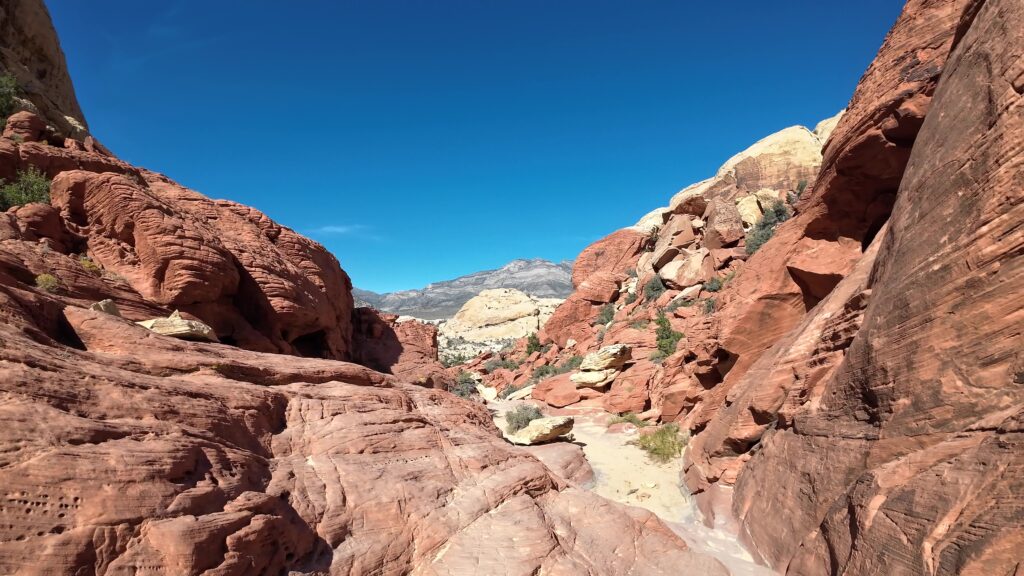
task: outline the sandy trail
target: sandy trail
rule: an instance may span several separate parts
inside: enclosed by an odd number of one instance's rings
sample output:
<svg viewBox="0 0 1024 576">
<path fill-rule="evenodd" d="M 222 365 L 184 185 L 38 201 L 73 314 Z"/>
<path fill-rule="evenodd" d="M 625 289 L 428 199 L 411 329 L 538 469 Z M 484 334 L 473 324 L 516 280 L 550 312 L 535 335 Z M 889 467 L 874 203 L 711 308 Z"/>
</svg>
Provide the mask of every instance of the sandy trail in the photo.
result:
<svg viewBox="0 0 1024 576">
<path fill-rule="evenodd" d="M 705 526 L 687 490 L 680 484 L 681 458 L 665 464 L 659 464 L 648 459 L 645 452 L 629 443 L 637 437 L 636 433 L 609 433 L 608 424 L 612 417 L 599 409 L 571 411 L 575 421 L 573 435 L 576 443 L 582 446 L 585 455 L 595 473 L 595 482 L 589 488 L 599 495 L 624 504 L 641 507 L 656 514 L 694 549 L 712 555 L 724 564 L 735 576 L 768 576 L 776 573 L 755 563 L 748 552 L 738 543 L 734 535 L 722 529 L 716 529 Z M 522 402 L 496 401 L 488 404 L 495 413 L 495 422 L 502 431 L 505 425 L 503 413 Z"/>
</svg>

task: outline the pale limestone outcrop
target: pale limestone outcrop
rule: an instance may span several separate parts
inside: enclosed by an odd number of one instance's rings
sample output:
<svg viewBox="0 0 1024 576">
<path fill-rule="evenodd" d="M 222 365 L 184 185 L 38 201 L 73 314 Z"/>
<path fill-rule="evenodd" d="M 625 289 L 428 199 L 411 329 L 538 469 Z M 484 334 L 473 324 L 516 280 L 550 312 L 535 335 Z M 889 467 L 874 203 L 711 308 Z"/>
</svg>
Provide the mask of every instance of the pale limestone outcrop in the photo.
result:
<svg viewBox="0 0 1024 576">
<path fill-rule="evenodd" d="M 483 291 L 464 305 L 452 319 L 439 323 L 440 346 L 443 356 L 461 355 L 474 356 L 484 351 L 499 349 L 514 340 L 538 332 L 562 301 L 556 298 L 536 298 L 515 289 L 504 288 Z"/>
</svg>

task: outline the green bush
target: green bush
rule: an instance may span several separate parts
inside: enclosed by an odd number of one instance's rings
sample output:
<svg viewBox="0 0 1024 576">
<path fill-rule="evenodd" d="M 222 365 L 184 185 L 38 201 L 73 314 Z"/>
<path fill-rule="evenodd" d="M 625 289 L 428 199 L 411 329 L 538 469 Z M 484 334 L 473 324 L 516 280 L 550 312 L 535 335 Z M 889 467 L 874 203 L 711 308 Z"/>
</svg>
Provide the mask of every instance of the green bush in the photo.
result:
<svg viewBox="0 0 1024 576">
<path fill-rule="evenodd" d="M 506 430 L 509 434 L 513 434 L 527 427 L 531 421 L 544 417 L 539 408 L 533 405 L 526 404 L 515 407 L 516 408 L 505 413 L 506 425 Z"/>
<path fill-rule="evenodd" d="M 723 282 L 721 278 L 716 277 L 703 284 L 703 290 L 710 292 L 716 292 L 720 291 L 723 286 Z"/>
<path fill-rule="evenodd" d="M 703 301 L 703 311 L 705 315 L 711 314 L 715 311 L 716 307 L 716 301 L 714 298 L 710 298 Z"/>
<path fill-rule="evenodd" d="M 688 307 L 692 306 L 695 302 L 695 300 L 688 298 L 678 298 L 669 303 L 666 307 L 665 310 L 669 312 L 673 312 L 681 307 Z"/>
<path fill-rule="evenodd" d="M 541 350 L 541 344 L 538 337 L 536 333 L 531 333 L 527 338 L 527 343 L 526 352 L 528 355 Z"/>
<path fill-rule="evenodd" d="M 43 173 L 32 167 L 25 171 L 19 171 L 17 178 L 14 182 L 8 184 L 0 179 L 0 211 L 5 211 L 13 206 L 17 206 L 33 202 L 50 203 L 50 182 Z"/>
<path fill-rule="evenodd" d="M 660 229 L 658 226 L 652 226 L 650 230 L 646 239 L 644 247 L 645 251 L 649 252 L 653 252 L 655 249 Z"/>
<path fill-rule="evenodd" d="M 637 272 L 635 268 L 628 268 L 626 272 L 628 277 L 632 278 L 636 278 L 637 276 Z"/>
<path fill-rule="evenodd" d="M 614 418 L 610 421 L 609 426 L 619 423 L 630 423 L 640 428 L 646 427 L 650 425 L 648 422 L 642 419 L 638 415 L 628 412 Z"/>
<path fill-rule="evenodd" d="M 656 364 L 661 364 L 667 356 L 663 352 L 659 350 L 655 350 L 655 351 L 651 353 L 648 357 L 650 361 Z"/>
<path fill-rule="evenodd" d="M 594 321 L 594 325 L 606 325 L 613 320 L 615 312 L 614 305 L 608 303 L 602 307 Z"/>
<path fill-rule="evenodd" d="M 578 369 L 582 363 L 583 357 L 578 355 L 574 355 L 567 359 L 564 363 L 559 366 L 560 373 L 564 373 L 572 371 Z"/>
<path fill-rule="evenodd" d="M 624 301 L 627 305 L 634 303 L 637 299 L 638 298 L 636 293 L 635 292 L 631 292 L 629 293 L 628 293 Z"/>
<path fill-rule="evenodd" d="M 629 324 L 630 328 L 635 329 L 644 329 L 649 325 L 649 321 L 645 319 L 642 319 L 633 321 Z"/>
<path fill-rule="evenodd" d="M 644 298 L 645 302 L 650 302 L 655 300 L 663 294 L 666 290 L 666 288 L 660 277 L 654 276 L 643 286 Z"/>
<path fill-rule="evenodd" d="M 463 398 L 471 398 L 476 392 L 477 382 L 468 371 L 461 371 L 458 376 L 455 384 L 450 388 L 450 392 Z"/>
<path fill-rule="evenodd" d="M 53 293 L 57 291 L 59 287 L 59 282 L 56 277 L 47 273 L 46 273 L 35 276 L 35 283 L 38 288 L 47 292 Z"/>
<path fill-rule="evenodd" d="M 443 356 L 441 362 L 443 366 L 447 368 L 463 364 L 469 359 L 467 356 L 461 353 Z"/>
<path fill-rule="evenodd" d="M 9 74 L 0 75 L 0 120 L 5 121 L 14 112 L 15 104 L 15 98 L 17 91 L 17 83 L 15 78 Z"/>
<path fill-rule="evenodd" d="M 557 367 L 545 364 L 535 368 L 531 374 L 531 377 L 535 380 L 539 381 L 559 374 Z"/>
<path fill-rule="evenodd" d="M 570 372 L 577 369 L 582 363 L 584 357 L 575 355 L 570 357 L 561 364 L 557 366 L 553 365 L 543 365 L 536 368 L 532 371 L 531 378 L 535 381 L 539 381 L 554 376 Z"/>
<path fill-rule="evenodd" d="M 484 368 L 490 373 L 498 369 L 503 369 L 514 370 L 521 366 L 519 362 L 509 359 L 495 358 L 485 362 Z"/>
<path fill-rule="evenodd" d="M 659 310 L 656 320 L 657 327 L 656 332 L 658 351 L 665 357 L 669 356 L 675 352 L 679 341 L 683 338 L 683 334 L 672 329 L 671 325 L 664 311 Z"/>
<path fill-rule="evenodd" d="M 685 448 L 689 438 L 680 432 L 678 424 L 671 423 L 663 426 L 653 433 L 640 436 L 631 443 L 644 450 L 650 459 L 664 464 L 680 456 Z"/>
<path fill-rule="evenodd" d="M 79 258 L 79 262 L 83 269 L 93 275 L 98 275 L 102 274 L 102 269 L 94 262 L 87 256 L 81 255 Z"/>
<path fill-rule="evenodd" d="M 759 222 L 753 226 L 751 230 L 746 234 L 745 249 L 748 254 L 753 254 L 765 243 L 772 237 L 777 226 L 790 218 L 791 213 L 788 207 L 780 201 L 775 201 L 764 214 Z"/>
</svg>

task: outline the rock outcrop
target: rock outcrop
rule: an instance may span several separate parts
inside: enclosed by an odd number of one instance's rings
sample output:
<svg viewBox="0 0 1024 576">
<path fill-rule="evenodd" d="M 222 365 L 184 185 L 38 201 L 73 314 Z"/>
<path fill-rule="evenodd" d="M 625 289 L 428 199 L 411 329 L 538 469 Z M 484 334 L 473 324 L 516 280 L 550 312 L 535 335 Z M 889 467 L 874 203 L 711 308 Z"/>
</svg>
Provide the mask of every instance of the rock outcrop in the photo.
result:
<svg viewBox="0 0 1024 576">
<path fill-rule="evenodd" d="M 562 300 L 551 298 L 538 298 L 530 296 L 518 290 L 506 289 L 485 290 L 467 301 L 452 319 L 439 323 L 442 356 L 471 358 L 483 352 L 499 350 L 518 339 L 540 331 Z"/>
<path fill-rule="evenodd" d="M 637 254 L 609 260 L 637 278 L 621 282 L 610 321 L 602 306 L 572 294 L 549 322 L 544 334 L 553 348 L 505 378 L 514 385 L 526 381 L 525 373 L 613 344 L 631 345 L 633 359 L 599 398 L 585 397 L 565 374 L 538 381 L 532 397 L 555 406 L 601 402 L 605 410 L 676 422 L 694 434 L 686 453 L 685 479 L 709 522 L 736 520 L 740 535 L 767 564 L 788 574 L 1013 574 L 1023 564 L 1021 456 L 1021 330 L 1024 323 L 1022 247 L 1024 135 L 1024 5 L 1008 0 L 909 0 L 841 118 L 820 123 L 815 132 L 790 129 L 761 142 L 728 163 L 713 178 L 683 189 L 667 207 L 647 214 L 631 233 L 650 232 Z M 778 225 L 758 250 L 747 249 L 763 218 L 776 217 L 774 202 L 784 202 L 794 217 Z M 826 142 L 821 156 L 807 155 L 806 134 Z M 597 270 L 584 270 L 576 286 Z"/>
<path fill-rule="evenodd" d="M 353 361 L 379 371 L 397 376 L 401 381 L 420 384 L 427 387 L 447 389 L 454 381 L 454 376 L 442 366 L 439 360 L 438 331 L 436 326 L 416 319 L 378 312 L 371 308 L 357 308 L 353 315 Z"/>
<path fill-rule="evenodd" d="M 18 107 L 37 114 L 54 128 L 52 133 L 60 142 L 65 137 L 84 138 L 88 135 L 87 126 L 76 96 L 66 65 L 65 57 L 45 5 L 37 0 L 7 0 L 0 5 L 0 66 L 4 72 L 14 77 L 19 87 Z"/>
</svg>

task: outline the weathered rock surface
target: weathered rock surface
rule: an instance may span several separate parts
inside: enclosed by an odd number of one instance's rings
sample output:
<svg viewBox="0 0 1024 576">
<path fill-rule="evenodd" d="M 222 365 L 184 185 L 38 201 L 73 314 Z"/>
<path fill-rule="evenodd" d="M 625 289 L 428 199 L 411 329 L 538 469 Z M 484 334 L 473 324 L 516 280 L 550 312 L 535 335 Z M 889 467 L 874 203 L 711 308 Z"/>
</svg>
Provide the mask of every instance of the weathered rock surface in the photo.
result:
<svg viewBox="0 0 1024 576">
<path fill-rule="evenodd" d="M 195 340 L 211 342 L 219 342 L 212 328 L 204 323 L 199 321 L 182 317 L 179 311 L 175 311 L 166 318 L 158 318 L 135 322 L 140 326 L 162 335 L 187 340 Z M 104 301 L 109 303 L 106 308 L 112 307 L 116 310 L 116 303 L 109 299 Z M 106 309 L 98 308 L 103 312 L 109 313 Z"/>
<path fill-rule="evenodd" d="M 956 23 L 953 48 L 907 164 L 888 225 L 877 240 L 878 254 L 867 275 L 850 274 L 841 284 L 866 284 L 844 307 L 845 314 L 828 319 L 826 307 L 816 310 L 808 321 L 828 324 L 817 346 L 835 346 L 837 333 L 848 348 L 829 363 L 829 373 L 808 383 L 777 378 L 784 392 L 776 395 L 779 425 L 738 476 L 735 507 L 758 550 L 775 565 L 794 573 L 987 574 L 1013 573 L 1022 564 L 1024 481 L 1015 471 L 1024 466 L 1020 351 L 1024 309 L 1020 296 L 1024 278 L 1020 248 L 1024 243 L 1024 177 L 1019 167 L 1024 163 L 1024 92 L 1020 64 L 1024 55 L 1024 6 L 1015 1 L 991 0 L 972 3 Z M 911 11 L 903 16 L 919 27 L 923 14 Z M 782 345 L 777 353 L 793 355 L 793 346 Z M 776 510 L 796 512 L 779 517 Z"/>
<path fill-rule="evenodd" d="M 0 323 L 0 389 L 4 395 L 5 449 L 0 475 L 5 497 L 0 543 L 0 571 L 25 574 L 46 567 L 110 574 L 144 569 L 176 574 L 281 572 L 345 574 L 376 573 L 471 573 L 487 564 L 490 573 L 546 572 L 662 574 L 680 565 L 724 575 L 717 563 L 686 550 L 686 545 L 648 513 L 617 505 L 566 485 L 535 458 L 504 443 L 484 407 L 429 388 L 394 383 L 392 378 L 352 364 L 250 352 L 221 345 L 186 342 L 167 338 L 105 313 L 68 307 L 65 318 L 86 351 L 29 340 L 16 325 Z M 496 538 L 484 549 L 472 545 L 486 534 Z"/>
<path fill-rule="evenodd" d="M 438 335 L 437 326 L 414 319 L 379 312 L 371 308 L 357 308 L 353 314 L 353 361 L 376 370 L 397 376 L 401 381 L 418 384 L 429 387 L 447 389 L 454 381 L 454 376 L 439 363 Z"/>
</svg>

